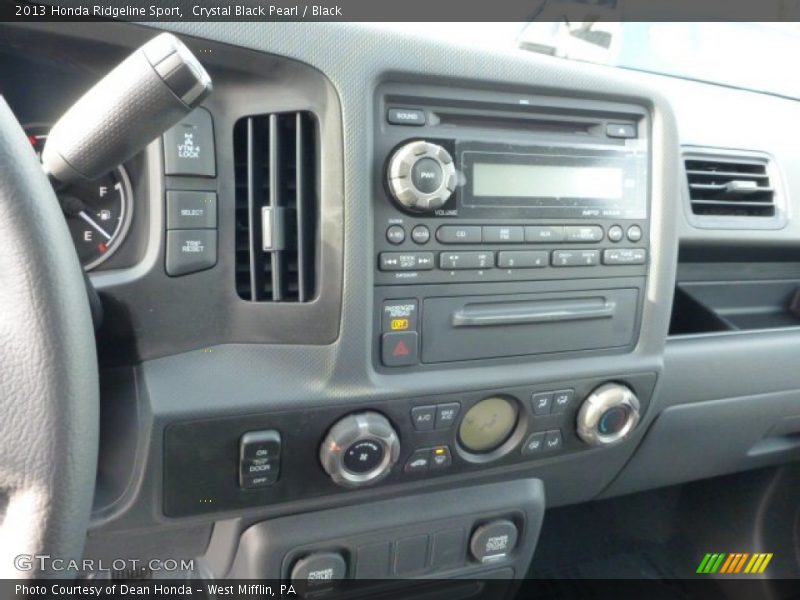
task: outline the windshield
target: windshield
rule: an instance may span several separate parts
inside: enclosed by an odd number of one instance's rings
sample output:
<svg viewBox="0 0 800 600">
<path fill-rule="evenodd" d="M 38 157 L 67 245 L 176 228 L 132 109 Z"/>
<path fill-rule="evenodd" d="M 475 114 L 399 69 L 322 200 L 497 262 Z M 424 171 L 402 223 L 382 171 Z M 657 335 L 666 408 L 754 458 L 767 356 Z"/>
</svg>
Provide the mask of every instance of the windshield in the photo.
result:
<svg viewBox="0 0 800 600">
<path fill-rule="evenodd" d="M 793 64 L 800 48 L 800 23 L 676 22 L 620 22 L 616 21 L 570 22 L 563 20 L 535 21 L 528 23 L 416 23 L 408 29 L 398 22 L 394 26 L 447 41 L 491 48 L 500 51 L 533 51 L 568 59 L 584 61 L 731 86 L 800 99 L 800 73 Z"/>
</svg>

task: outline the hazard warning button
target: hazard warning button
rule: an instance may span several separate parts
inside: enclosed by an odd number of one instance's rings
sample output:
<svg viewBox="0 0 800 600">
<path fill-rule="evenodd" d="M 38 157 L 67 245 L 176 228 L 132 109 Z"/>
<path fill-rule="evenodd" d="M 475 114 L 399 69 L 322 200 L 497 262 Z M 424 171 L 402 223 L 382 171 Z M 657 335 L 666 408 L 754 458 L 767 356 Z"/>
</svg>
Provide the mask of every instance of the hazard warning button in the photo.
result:
<svg viewBox="0 0 800 600">
<path fill-rule="evenodd" d="M 415 365 L 418 361 L 418 333 L 413 331 L 405 331 L 401 332 L 394 332 L 382 334 L 381 355 L 383 364 L 389 367 L 406 366 Z"/>
</svg>

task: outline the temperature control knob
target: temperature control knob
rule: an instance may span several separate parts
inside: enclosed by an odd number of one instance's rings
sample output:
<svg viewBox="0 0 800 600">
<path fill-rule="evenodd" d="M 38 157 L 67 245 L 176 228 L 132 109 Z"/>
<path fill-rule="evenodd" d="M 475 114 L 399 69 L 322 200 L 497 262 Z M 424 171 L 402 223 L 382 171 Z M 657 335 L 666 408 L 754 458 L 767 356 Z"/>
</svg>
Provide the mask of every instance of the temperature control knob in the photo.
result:
<svg viewBox="0 0 800 600">
<path fill-rule="evenodd" d="M 589 395 L 580 408 L 577 419 L 577 432 L 579 437 L 588 444 L 594 446 L 609 446 L 620 442 L 626 438 L 637 424 L 640 418 L 640 402 L 632 390 L 626 386 L 618 383 L 606 383 L 597 388 Z"/>
<path fill-rule="evenodd" d="M 399 457 L 400 447 L 399 438 L 388 419 L 377 412 L 369 411 L 349 415 L 336 422 L 329 431 L 320 449 L 320 460 L 323 467 L 335 483 L 347 487 L 358 487 L 377 482 L 388 474 Z"/>
<path fill-rule="evenodd" d="M 456 171 L 452 157 L 446 149 L 439 145 L 423 141 L 414 141 L 401 146 L 392 156 L 389 162 L 387 175 L 389 188 L 395 200 L 404 208 L 420 212 L 433 211 L 443 206 L 451 196 L 456 186 Z"/>
</svg>

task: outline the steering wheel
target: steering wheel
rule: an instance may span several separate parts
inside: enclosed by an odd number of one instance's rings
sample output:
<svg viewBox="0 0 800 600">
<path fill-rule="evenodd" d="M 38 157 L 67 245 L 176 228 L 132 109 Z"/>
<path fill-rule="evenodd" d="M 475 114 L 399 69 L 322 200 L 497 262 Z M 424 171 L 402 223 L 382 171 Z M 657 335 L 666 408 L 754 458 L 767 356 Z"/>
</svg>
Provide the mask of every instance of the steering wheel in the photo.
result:
<svg viewBox="0 0 800 600">
<path fill-rule="evenodd" d="M 81 560 L 90 515 L 95 483 L 99 424 L 98 377 L 95 341 L 83 274 L 63 216 L 51 186 L 22 129 L 4 99 L 0 95 L 0 578 L 71 577 L 76 573 L 63 570 L 70 560 Z M 50 560 L 37 557 L 49 554 Z"/>
</svg>

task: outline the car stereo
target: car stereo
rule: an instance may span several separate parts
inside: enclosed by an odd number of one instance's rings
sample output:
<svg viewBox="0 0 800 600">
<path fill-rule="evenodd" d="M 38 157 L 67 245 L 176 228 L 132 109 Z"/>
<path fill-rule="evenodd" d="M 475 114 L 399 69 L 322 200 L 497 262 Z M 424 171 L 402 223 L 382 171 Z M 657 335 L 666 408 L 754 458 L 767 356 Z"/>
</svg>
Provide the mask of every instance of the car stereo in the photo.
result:
<svg viewBox="0 0 800 600">
<path fill-rule="evenodd" d="M 376 366 L 383 367 L 414 367 L 463 361 L 598 350 L 627 351 L 635 344 L 649 257 L 649 120 L 646 108 L 629 104 L 482 91 L 455 91 L 438 87 L 386 84 L 378 91 L 375 129 L 374 202 Z"/>
</svg>

